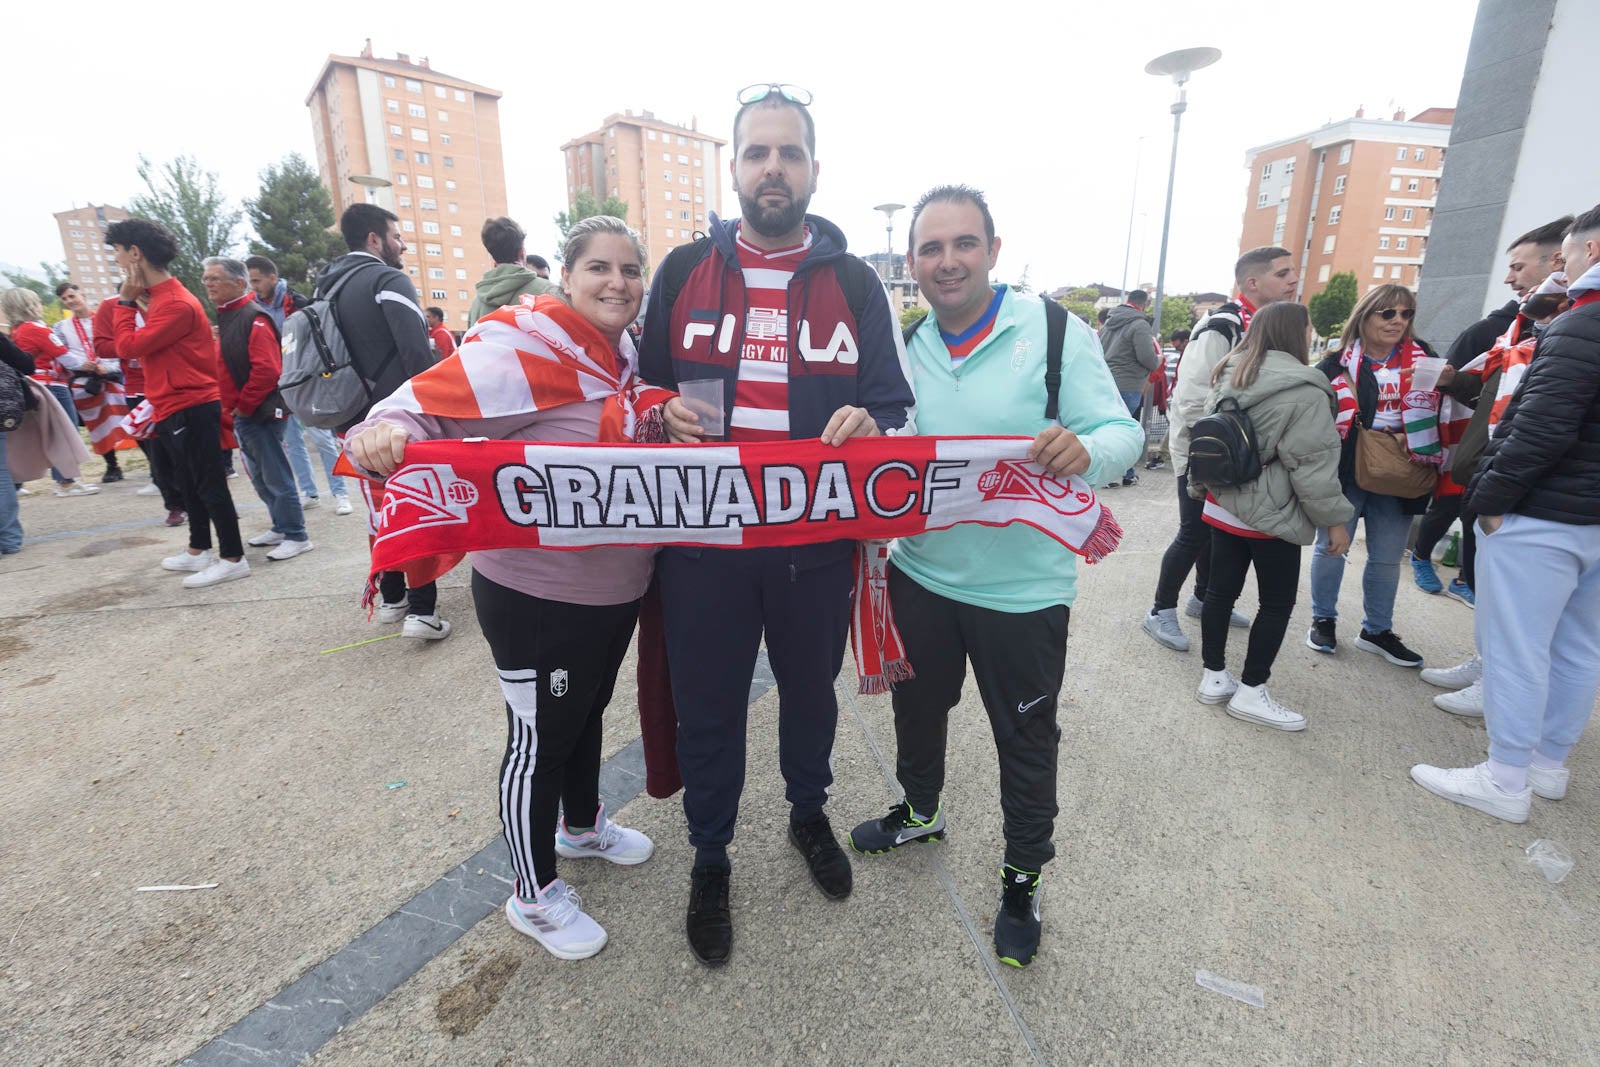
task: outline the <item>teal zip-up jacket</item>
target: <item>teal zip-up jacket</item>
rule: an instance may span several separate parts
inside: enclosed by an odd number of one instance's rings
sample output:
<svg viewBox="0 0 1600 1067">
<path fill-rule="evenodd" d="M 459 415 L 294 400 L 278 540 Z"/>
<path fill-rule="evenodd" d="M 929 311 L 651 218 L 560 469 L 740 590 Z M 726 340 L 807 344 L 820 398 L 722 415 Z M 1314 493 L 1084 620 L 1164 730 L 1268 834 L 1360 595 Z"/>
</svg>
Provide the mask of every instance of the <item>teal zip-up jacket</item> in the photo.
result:
<svg viewBox="0 0 1600 1067">
<path fill-rule="evenodd" d="M 1046 313 L 1039 299 L 1019 298 L 1006 288 L 991 334 L 954 370 L 933 315 L 927 316 L 907 347 L 917 408 L 917 433 L 933 435 L 1015 435 L 1033 437 L 1051 424 L 1045 417 Z M 999 528 L 964 523 L 949 529 L 903 538 L 892 546 L 894 566 L 928 590 L 958 602 L 1011 613 L 1035 612 L 1058 604 L 1071 605 L 1076 595 L 1076 555 L 1031 526 L 1015 524 Z M 1079 436 L 1092 460 L 1084 479 L 1097 487 L 1112 473 L 1120 474 L 1138 458 L 1144 442 L 1143 430 L 1128 414 L 1093 333 L 1081 319 L 1071 317 L 1064 337 L 1059 398 L 1059 423 Z"/>
</svg>

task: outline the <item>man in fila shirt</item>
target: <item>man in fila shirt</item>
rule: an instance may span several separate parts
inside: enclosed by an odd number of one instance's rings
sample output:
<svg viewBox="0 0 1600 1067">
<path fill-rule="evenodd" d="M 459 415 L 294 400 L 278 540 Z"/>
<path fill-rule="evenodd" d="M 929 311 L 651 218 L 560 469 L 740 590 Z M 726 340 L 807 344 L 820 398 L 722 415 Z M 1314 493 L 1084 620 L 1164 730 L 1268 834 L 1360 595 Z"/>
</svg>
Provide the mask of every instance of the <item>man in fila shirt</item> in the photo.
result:
<svg viewBox="0 0 1600 1067">
<path fill-rule="evenodd" d="M 1208 584 L 1210 569 L 1210 527 L 1200 520 L 1203 502 L 1189 498 L 1187 473 L 1190 427 L 1205 415 L 1212 371 L 1218 362 L 1243 338 L 1257 309 L 1271 302 L 1294 299 L 1300 279 L 1290 252 L 1282 247 L 1266 246 L 1249 250 L 1235 262 L 1237 299 L 1221 305 L 1197 326 L 1179 364 L 1173 392 L 1168 405 L 1170 451 L 1177 478 L 1179 530 L 1163 556 L 1153 606 L 1141 624 L 1144 631 L 1160 644 L 1179 652 L 1188 652 L 1189 640 L 1177 622 L 1177 599 L 1191 569 L 1195 574 L 1194 589 L 1184 613 L 1198 619 Z M 1232 627 L 1248 626 L 1250 620 L 1236 610 L 1229 619 Z"/>
<path fill-rule="evenodd" d="M 671 389 L 688 380 L 715 379 L 721 383 L 728 441 L 752 442 L 815 438 L 836 446 L 853 436 L 912 430 L 913 399 L 898 325 L 885 289 L 869 266 L 846 252 L 844 235 L 835 225 L 806 211 L 818 174 L 809 93 L 797 87 L 761 84 L 740 91 L 731 169 L 741 206 L 741 220 L 709 219 L 710 236 L 670 252 L 654 276 L 640 353 L 642 377 Z M 725 963 L 732 947 L 728 855 L 744 780 L 747 695 L 762 634 L 779 691 L 779 759 L 790 807 L 788 834 L 819 888 L 832 899 L 845 898 L 852 888 L 851 867 L 824 814 L 837 713 L 833 684 L 843 661 L 853 586 L 852 541 L 788 548 L 731 549 L 667 548 L 657 561 L 689 836 L 695 851 L 686 929 L 691 950 L 707 966 Z M 665 409 L 669 435 L 680 443 L 704 439 L 698 417 L 676 398 Z"/>
<path fill-rule="evenodd" d="M 1057 813 L 1058 695 L 1063 682 L 1070 610 L 1076 591 L 1076 560 L 1070 551 L 1031 526 L 1019 523 L 997 529 L 971 524 L 899 539 L 894 545 L 888 581 L 897 627 L 916 676 L 893 687 L 898 776 L 906 795 L 886 816 L 859 824 L 849 836 L 855 851 L 879 855 L 908 842 L 942 840 L 947 826 L 942 805 L 948 714 L 960 700 L 968 659 L 995 736 L 1005 832 L 1001 899 L 992 936 L 995 952 L 1004 963 L 1026 967 L 1037 953 L 1041 927 L 1038 892 L 1043 865 L 1054 857 L 1053 824 Z M 1043 303 L 989 282 L 1001 243 L 982 193 L 965 185 L 945 185 L 925 193 L 913 212 L 907 265 L 932 308 L 907 343 L 921 433 L 1032 436 L 1031 458 L 1058 477 L 1078 476 L 1097 485 L 1133 462 L 1144 440 L 1086 323 L 1073 317 L 1065 323 L 1055 406 L 1050 405 L 1048 312 Z"/>
</svg>

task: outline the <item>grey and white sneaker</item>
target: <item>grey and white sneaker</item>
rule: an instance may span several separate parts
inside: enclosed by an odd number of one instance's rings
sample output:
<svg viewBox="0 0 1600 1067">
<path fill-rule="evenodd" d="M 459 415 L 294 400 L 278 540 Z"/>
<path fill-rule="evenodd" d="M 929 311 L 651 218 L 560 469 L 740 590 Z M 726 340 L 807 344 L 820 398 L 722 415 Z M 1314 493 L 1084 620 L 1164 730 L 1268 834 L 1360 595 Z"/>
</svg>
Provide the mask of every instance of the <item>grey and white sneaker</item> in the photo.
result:
<svg viewBox="0 0 1600 1067">
<path fill-rule="evenodd" d="M 1202 615 L 1204 603 L 1200 598 L 1191 594 L 1185 606 L 1185 612 L 1188 616 L 1199 619 Z M 1234 609 L 1231 613 L 1229 623 L 1232 628 L 1245 628 L 1251 626 L 1251 619 Z"/>
<path fill-rule="evenodd" d="M 515 894 L 508 898 L 505 909 L 508 920 L 514 929 L 534 939 L 557 958 L 571 960 L 587 958 L 599 952 L 607 942 L 606 932 L 595 920 L 581 910 L 582 901 L 579 894 L 558 877 L 528 901 Z"/>
<path fill-rule="evenodd" d="M 403 600 L 396 603 L 380 602 L 375 612 L 375 621 L 381 624 L 386 624 L 404 621 L 409 613 L 408 601 Z"/>
<path fill-rule="evenodd" d="M 247 545 L 253 547 L 261 547 L 274 546 L 284 543 L 285 535 L 278 531 L 270 529 L 254 535 L 246 540 Z"/>
<path fill-rule="evenodd" d="M 1142 621 L 1141 628 L 1157 642 L 1175 651 L 1186 652 L 1191 648 L 1189 640 L 1178 625 L 1176 609 L 1163 609 L 1147 614 Z"/>
<path fill-rule="evenodd" d="M 558 824 L 555 841 L 555 850 L 559 856 L 571 859 L 590 857 L 602 858 L 619 865 L 636 865 L 650 858 L 654 850 L 653 841 L 642 832 L 624 827 L 607 817 L 602 804 L 598 812 L 595 828 L 580 834 L 569 834 L 563 818 Z"/>
<path fill-rule="evenodd" d="M 315 549 L 314 543 L 307 539 L 298 541 L 288 540 L 283 541 L 265 555 L 267 559 L 275 561 L 286 560 Z"/>
<path fill-rule="evenodd" d="M 1230 700 L 1239 688 L 1239 684 L 1226 669 L 1216 671 L 1205 669 L 1196 696 L 1201 703 L 1213 705 Z"/>
<path fill-rule="evenodd" d="M 1481 718 L 1485 716 L 1483 683 L 1479 680 L 1461 690 L 1439 694 L 1433 698 L 1435 706 L 1449 713 L 1464 717 Z"/>
<path fill-rule="evenodd" d="M 1425 668 L 1420 673 L 1421 680 L 1428 684 L 1445 689 L 1462 689 L 1482 679 L 1482 661 L 1480 656 L 1474 654 L 1464 662 L 1448 668 Z"/>
<path fill-rule="evenodd" d="M 300 499 L 301 501 L 302 511 L 311 510 L 320 507 L 321 501 L 319 496 L 315 496 L 301 495 Z"/>
</svg>

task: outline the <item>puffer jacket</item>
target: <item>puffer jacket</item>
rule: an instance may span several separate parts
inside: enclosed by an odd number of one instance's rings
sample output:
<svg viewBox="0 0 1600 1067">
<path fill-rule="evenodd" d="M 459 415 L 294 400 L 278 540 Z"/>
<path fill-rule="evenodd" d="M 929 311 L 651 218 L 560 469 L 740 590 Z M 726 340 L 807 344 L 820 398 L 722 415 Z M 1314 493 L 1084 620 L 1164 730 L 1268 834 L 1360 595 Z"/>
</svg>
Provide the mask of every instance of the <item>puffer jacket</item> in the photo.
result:
<svg viewBox="0 0 1600 1067">
<path fill-rule="evenodd" d="M 1248 415 L 1257 434 L 1263 472 L 1257 480 L 1238 486 L 1205 486 L 1190 473 L 1189 492 L 1198 499 L 1209 491 L 1219 504 L 1254 529 L 1296 544 L 1312 544 L 1317 529 L 1348 522 L 1354 515 L 1354 507 L 1344 495 L 1339 476 L 1341 444 L 1333 421 L 1338 405 L 1328 379 L 1316 369 L 1302 364 L 1288 353 L 1273 350 L 1266 354 L 1256 381 L 1243 389 L 1234 386 L 1229 370 L 1213 388 L 1207 410 L 1213 412 L 1222 398 L 1233 398 Z"/>
<path fill-rule="evenodd" d="M 1540 337 L 1527 373 L 1505 410 L 1465 495 L 1464 508 L 1477 515 L 1521 514 L 1551 521 L 1579 525 L 1600 524 L 1600 302 L 1585 302 L 1558 316 Z"/>
</svg>

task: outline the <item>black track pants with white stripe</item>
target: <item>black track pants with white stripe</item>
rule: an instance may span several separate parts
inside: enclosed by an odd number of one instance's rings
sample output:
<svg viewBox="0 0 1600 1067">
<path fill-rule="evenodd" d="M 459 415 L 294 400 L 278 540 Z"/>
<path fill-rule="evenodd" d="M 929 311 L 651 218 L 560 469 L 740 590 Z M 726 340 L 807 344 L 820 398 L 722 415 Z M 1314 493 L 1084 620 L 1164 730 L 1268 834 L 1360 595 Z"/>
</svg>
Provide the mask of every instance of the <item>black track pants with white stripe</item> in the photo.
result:
<svg viewBox="0 0 1600 1067">
<path fill-rule="evenodd" d="M 637 622 L 638 602 L 597 606 L 546 600 L 499 585 L 474 571 L 471 584 L 480 627 L 491 649 L 506 702 L 508 737 L 500 774 L 500 817 L 520 896 L 527 900 L 557 877 L 554 841 L 559 809 L 564 808 L 572 825 L 591 825 L 599 806 L 598 777 L 601 758 L 602 717 Z"/>
</svg>

